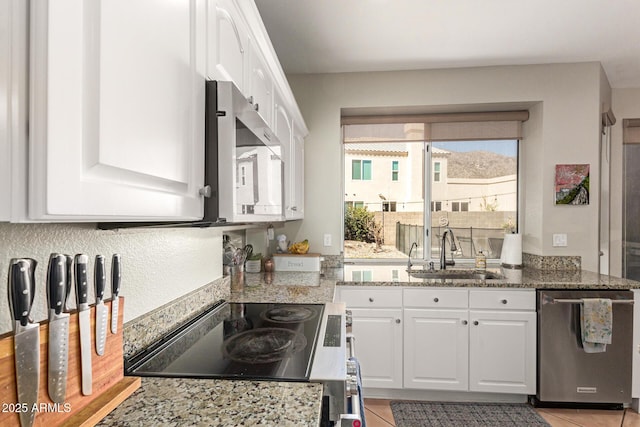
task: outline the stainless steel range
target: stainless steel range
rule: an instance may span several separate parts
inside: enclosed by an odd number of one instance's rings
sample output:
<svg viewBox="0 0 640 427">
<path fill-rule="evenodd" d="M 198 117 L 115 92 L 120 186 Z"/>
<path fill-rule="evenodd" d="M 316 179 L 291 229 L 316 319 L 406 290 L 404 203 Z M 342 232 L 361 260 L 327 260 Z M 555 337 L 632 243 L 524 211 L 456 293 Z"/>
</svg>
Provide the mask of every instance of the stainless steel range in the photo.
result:
<svg viewBox="0 0 640 427">
<path fill-rule="evenodd" d="M 221 302 L 186 325 L 159 340 L 144 351 L 125 361 L 126 375 L 147 376 L 287 381 L 304 381 L 321 382 L 324 386 L 323 411 L 326 425 L 360 426 L 362 421 L 361 399 L 358 394 L 358 370 L 353 358 L 353 338 L 347 334 L 348 318 L 345 305 L 340 303 L 314 304 L 233 303 Z"/>
</svg>

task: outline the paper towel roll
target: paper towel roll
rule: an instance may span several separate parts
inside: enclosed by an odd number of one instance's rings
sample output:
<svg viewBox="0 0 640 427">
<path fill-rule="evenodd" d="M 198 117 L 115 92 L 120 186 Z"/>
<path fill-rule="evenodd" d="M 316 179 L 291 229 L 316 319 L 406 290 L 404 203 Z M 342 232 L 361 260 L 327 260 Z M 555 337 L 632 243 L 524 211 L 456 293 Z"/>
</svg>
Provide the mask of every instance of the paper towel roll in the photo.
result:
<svg viewBox="0 0 640 427">
<path fill-rule="evenodd" d="M 519 234 L 505 234 L 502 249 L 500 261 L 503 267 L 519 268 L 522 267 L 522 236 Z"/>
</svg>

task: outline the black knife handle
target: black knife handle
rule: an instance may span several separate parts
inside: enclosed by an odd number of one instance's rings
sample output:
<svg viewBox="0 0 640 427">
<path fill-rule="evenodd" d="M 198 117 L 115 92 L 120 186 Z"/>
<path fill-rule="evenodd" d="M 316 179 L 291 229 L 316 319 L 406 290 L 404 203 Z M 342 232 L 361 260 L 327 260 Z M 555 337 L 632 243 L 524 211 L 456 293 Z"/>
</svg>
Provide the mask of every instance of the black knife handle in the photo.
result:
<svg viewBox="0 0 640 427">
<path fill-rule="evenodd" d="M 67 280 L 67 260 L 65 255 L 54 253 L 50 254 L 47 276 L 47 285 L 49 309 L 54 310 L 56 314 L 61 314 L 63 310 L 65 301 Z"/>
<path fill-rule="evenodd" d="M 72 279 L 73 281 L 73 262 L 74 258 L 70 255 L 65 255 L 66 259 L 67 274 L 66 281 L 66 291 L 64 303 L 66 309 L 68 309 L 68 302 L 71 290 L 73 287 Z"/>
<path fill-rule="evenodd" d="M 112 293 L 113 299 L 119 295 L 121 282 L 121 258 L 120 254 L 114 254 L 112 257 L 111 280 L 112 288 Z"/>
<path fill-rule="evenodd" d="M 12 313 L 15 321 L 19 321 L 22 326 L 26 326 L 29 321 L 29 315 L 33 300 L 33 296 L 35 289 L 34 279 L 35 273 L 35 268 L 37 264 L 34 260 L 22 258 L 23 259 L 11 259 L 9 270 L 9 289 Z"/>
<path fill-rule="evenodd" d="M 104 295 L 106 280 L 105 260 L 104 256 L 100 255 L 96 255 L 95 261 L 94 272 L 94 278 L 96 297 L 96 301 L 101 301 L 104 299 Z"/>
<path fill-rule="evenodd" d="M 75 277 L 76 299 L 78 306 L 82 304 L 88 304 L 88 285 L 87 281 L 88 273 L 87 275 L 88 265 L 88 256 L 83 254 L 77 254 L 74 259 L 75 265 Z"/>
</svg>

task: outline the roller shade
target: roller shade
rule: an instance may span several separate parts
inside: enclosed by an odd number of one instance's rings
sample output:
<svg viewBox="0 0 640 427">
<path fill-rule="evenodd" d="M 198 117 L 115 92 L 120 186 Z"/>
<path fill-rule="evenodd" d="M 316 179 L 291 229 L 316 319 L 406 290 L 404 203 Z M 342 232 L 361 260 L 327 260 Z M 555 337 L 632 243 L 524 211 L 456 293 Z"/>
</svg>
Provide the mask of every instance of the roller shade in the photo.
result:
<svg viewBox="0 0 640 427">
<path fill-rule="evenodd" d="M 640 144 L 640 119 L 623 119 L 623 144 Z"/>
<path fill-rule="evenodd" d="M 529 116 L 528 111 L 511 111 L 507 112 L 491 112 L 414 115 L 380 116 L 352 116 L 342 117 L 341 121 L 344 131 L 344 143 L 384 142 L 401 141 L 451 141 L 517 139 L 522 139 L 522 122 L 527 120 Z"/>
</svg>

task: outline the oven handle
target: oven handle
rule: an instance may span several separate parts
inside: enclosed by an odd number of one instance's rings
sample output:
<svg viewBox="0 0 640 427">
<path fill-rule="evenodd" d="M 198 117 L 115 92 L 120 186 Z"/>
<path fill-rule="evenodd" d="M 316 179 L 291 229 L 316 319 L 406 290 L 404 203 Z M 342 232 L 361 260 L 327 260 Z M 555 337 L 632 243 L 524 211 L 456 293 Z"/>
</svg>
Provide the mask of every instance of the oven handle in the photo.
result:
<svg viewBox="0 0 640 427">
<path fill-rule="evenodd" d="M 359 364 L 355 356 L 355 337 L 349 332 L 346 337 L 348 348 L 349 360 L 355 362 L 355 375 L 349 380 L 347 380 L 347 389 L 355 390 L 355 393 L 352 392 L 348 399 L 351 405 L 351 413 L 347 414 L 341 414 L 340 419 L 340 427 L 361 427 L 363 424 L 364 415 L 363 410 L 363 405 L 362 386 L 360 368 Z"/>
</svg>

